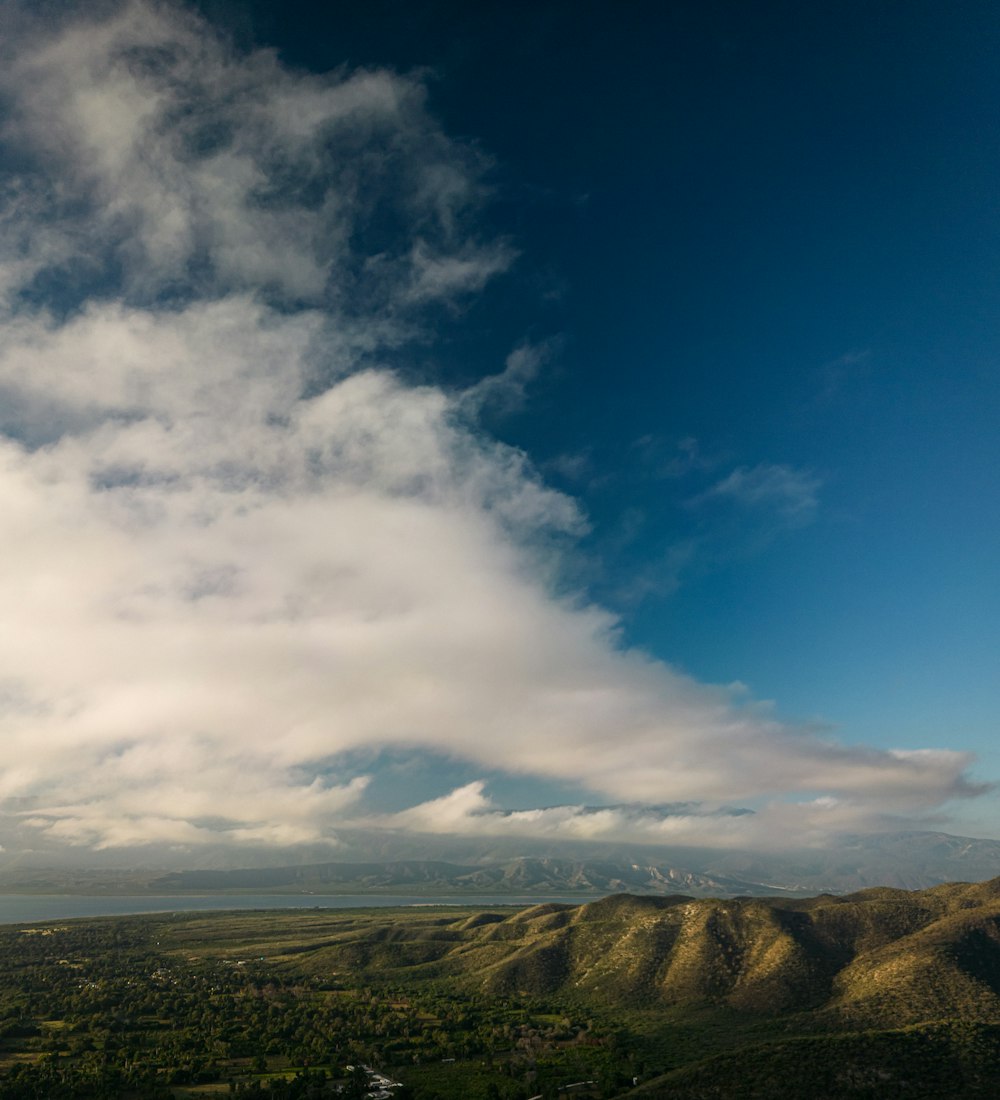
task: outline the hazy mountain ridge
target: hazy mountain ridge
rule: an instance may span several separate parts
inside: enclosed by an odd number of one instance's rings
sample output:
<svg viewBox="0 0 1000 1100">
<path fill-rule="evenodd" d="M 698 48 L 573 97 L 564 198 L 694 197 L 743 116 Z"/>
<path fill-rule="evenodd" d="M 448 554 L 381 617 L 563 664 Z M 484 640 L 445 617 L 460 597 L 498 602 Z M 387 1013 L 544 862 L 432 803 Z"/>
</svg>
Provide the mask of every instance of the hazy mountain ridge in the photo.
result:
<svg viewBox="0 0 1000 1100">
<path fill-rule="evenodd" d="M 155 883 L 158 889 L 261 889 L 266 883 L 315 890 L 334 886 L 386 890 L 423 884 L 448 892 L 597 893 L 620 892 L 665 895 L 680 891 L 698 896 L 780 895 L 801 896 L 822 892 L 843 893 L 876 885 L 918 890 L 945 882 L 987 880 L 1000 873 L 1000 842 L 938 833 L 910 832 L 906 833 L 848 837 L 837 848 L 784 854 L 693 849 L 525 854 L 468 860 L 398 858 L 374 862 L 312 864 L 304 866 L 225 872 L 197 871 L 165 875 Z"/>
<path fill-rule="evenodd" d="M 177 872 L 152 879 L 149 888 L 165 891 L 259 889 L 267 888 L 324 890 L 349 889 L 379 890 L 430 889 L 456 894 L 497 893 L 571 893 L 592 894 L 627 891 L 655 894 L 674 893 L 680 888 L 706 893 L 760 892 L 759 885 L 730 878 L 701 875 L 668 867 L 601 861 L 580 861 L 546 858 L 521 858 L 483 866 L 454 864 L 438 861 L 395 861 L 383 863 L 333 863 L 280 868 Z"/>
<path fill-rule="evenodd" d="M 371 892 L 469 897 L 486 894 L 588 896 L 619 892 L 663 896 L 679 892 L 702 897 L 782 895 L 796 898 L 821 893 L 842 894 L 876 885 L 919 890 L 945 882 L 987 880 L 1000 873 L 1000 842 L 939 833 L 912 832 L 845 837 L 836 848 L 767 853 L 685 848 L 626 848 L 608 845 L 565 845 L 555 850 L 513 850 L 509 842 L 430 842 L 425 838 L 399 836 L 366 857 L 320 862 L 313 852 L 271 857 L 274 864 L 247 866 L 197 866 L 124 869 L 120 867 L 29 866 L 24 857 L 0 865 L 0 889 L 7 892 L 80 893 L 151 893 L 222 892 L 353 894 Z M 365 851 L 359 837 L 343 848 L 351 855 Z"/>
</svg>

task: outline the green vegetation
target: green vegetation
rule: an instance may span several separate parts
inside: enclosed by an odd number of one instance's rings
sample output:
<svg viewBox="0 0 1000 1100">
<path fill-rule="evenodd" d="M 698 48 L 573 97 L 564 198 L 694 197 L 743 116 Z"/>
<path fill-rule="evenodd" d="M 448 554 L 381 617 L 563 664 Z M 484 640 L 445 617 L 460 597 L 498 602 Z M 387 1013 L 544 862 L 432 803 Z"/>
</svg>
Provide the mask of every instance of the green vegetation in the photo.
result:
<svg viewBox="0 0 1000 1100">
<path fill-rule="evenodd" d="M 0 1098 L 119 1097 L 280 1097 L 363 1096 L 368 1089 L 349 1067 L 362 1065 L 380 1067 L 407 1086 L 393 1091 L 397 1097 L 509 1100 L 555 1091 L 560 1084 L 599 1079 L 611 1096 L 631 1064 L 606 1030 L 533 999 L 503 998 L 452 989 L 437 981 L 378 981 L 378 963 L 351 974 L 316 964 L 334 948 L 358 958 L 423 957 L 426 945 L 457 943 L 457 927 L 476 920 L 468 909 L 424 909 L 407 913 L 375 911 L 178 915 L 74 921 L 0 931 Z"/>
<path fill-rule="evenodd" d="M 0 1099 L 259 1097 L 362 1097 L 371 1087 L 361 1065 L 376 1067 L 402 1086 L 392 1091 L 402 1100 L 524 1100 L 528 1097 L 794 1097 L 989 1096 L 1000 1067 L 1000 885 L 999 881 L 918 891 L 870 890 L 844 898 L 707 900 L 616 896 L 581 906 L 554 904 L 489 912 L 457 907 L 161 915 L 80 921 L 0 930 Z"/>
</svg>

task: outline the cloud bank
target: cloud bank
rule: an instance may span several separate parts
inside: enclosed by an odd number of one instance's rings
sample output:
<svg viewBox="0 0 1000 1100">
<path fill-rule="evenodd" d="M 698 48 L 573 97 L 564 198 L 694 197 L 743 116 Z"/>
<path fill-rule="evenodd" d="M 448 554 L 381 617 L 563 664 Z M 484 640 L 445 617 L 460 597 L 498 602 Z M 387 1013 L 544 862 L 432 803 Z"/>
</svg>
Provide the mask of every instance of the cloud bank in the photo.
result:
<svg viewBox="0 0 1000 1100">
<path fill-rule="evenodd" d="M 269 51 L 240 54 L 190 11 L 137 1 L 40 29 L 15 7 L 0 78 L 6 106 L 0 227 L 0 500 L 4 501 L 0 580 L 0 799 L 5 841 L 105 847 L 213 842 L 281 846 L 335 839 L 340 823 L 434 831 L 528 830 L 540 835 L 650 835 L 653 818 L 543 811 L 520 816 L 498 813 L 478 785 L 377 820 L 364 809 L 366 781 L 340 772 L 343 754 L 380 745 L 432 750 L 496 771 L 561 780 L 618 801 L 797 799 L 780 819 L 821 812 L 847 827 L 881 814 L 918 815 L 976 789 L 964 776 L 969 756 L 952 751 L 892 752 L 838 744 L 780 723 L 737 691 L 700 684 L 644 653 L 623 648 L 613 613 L 557 591 L 559 545 L 586 527 L 575 501 L 545 486 L 525 455 L 477 429 L 474 409 L 513 392 L 520 402 L 539 357 L 516 350 L 497 379 L 464 394 L 407 380 L 392 368 L 396 351 L 409 339 L 432 340 L 437 312 L 480 290 L 514 262 L 509 245 L 479 239 L 475 212 L 485 196 L 483 156 L 446 136 L 429 114 L 419 79 L 379 70 L 312 75 L 286 69 Z M 746 500 L 780 497 L 796 515 L 811 507 L 813 486 L 775 467 L 741 472 L 716 490 Z M 743 818 L 723 819 L 727 843 Z"/>
</svg>

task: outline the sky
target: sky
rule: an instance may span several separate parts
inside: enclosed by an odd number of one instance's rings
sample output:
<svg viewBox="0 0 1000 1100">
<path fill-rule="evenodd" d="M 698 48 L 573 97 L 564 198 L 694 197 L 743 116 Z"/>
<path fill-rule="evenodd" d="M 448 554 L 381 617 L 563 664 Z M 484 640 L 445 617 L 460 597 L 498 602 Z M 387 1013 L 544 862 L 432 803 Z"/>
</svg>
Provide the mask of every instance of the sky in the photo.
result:
<svg viewBox="0 0 1000 1100">
<path fill-rule="evenodd" d="M 2 3 L 0 44 L 0 839 L 8 856 L 173 854 L 337 852 L 343 835 L 458 840 L 758 848 L 834 844 L 845 834 L 925 829 L 1000 838 L 996 622 L 1000 621 L 1000 347 L 998 75 L 1000 13 L 992 3 L 875 5 L 542 1 L 529 5 L 390 2 Z"/>
</svg>

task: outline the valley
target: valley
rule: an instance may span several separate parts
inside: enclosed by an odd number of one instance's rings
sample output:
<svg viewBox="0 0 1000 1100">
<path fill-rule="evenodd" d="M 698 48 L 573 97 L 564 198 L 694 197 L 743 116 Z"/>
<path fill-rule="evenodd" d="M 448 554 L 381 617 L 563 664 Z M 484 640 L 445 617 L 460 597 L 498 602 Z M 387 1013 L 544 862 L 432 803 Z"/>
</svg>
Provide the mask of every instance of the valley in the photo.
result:
<svg viewBox="0 0 1000 1100">
<path fill-rule="evenodd" d="M 525 1100 L 529 1097 L 583 1096 L 774 1097 L 991 1096 L 1000 1063 L 1000 879 L 976 884 L 951 883 L 918 892 L 875 888 L 840 897 L 711 899 L 614 895 L 581 905 L 549 903 L 527 907 L 421 906 L 411 908 L 167 914 L 5 927 L 0 933 L 0 1099 L 65 1096 L 189 1098 L 224 1093 L 251 1097 L 365 1095 L 372 1087 L 358 1065 L 380 1070 L 400 1085 L 390 1091 L 401 1100 Z"/>
</svg>

